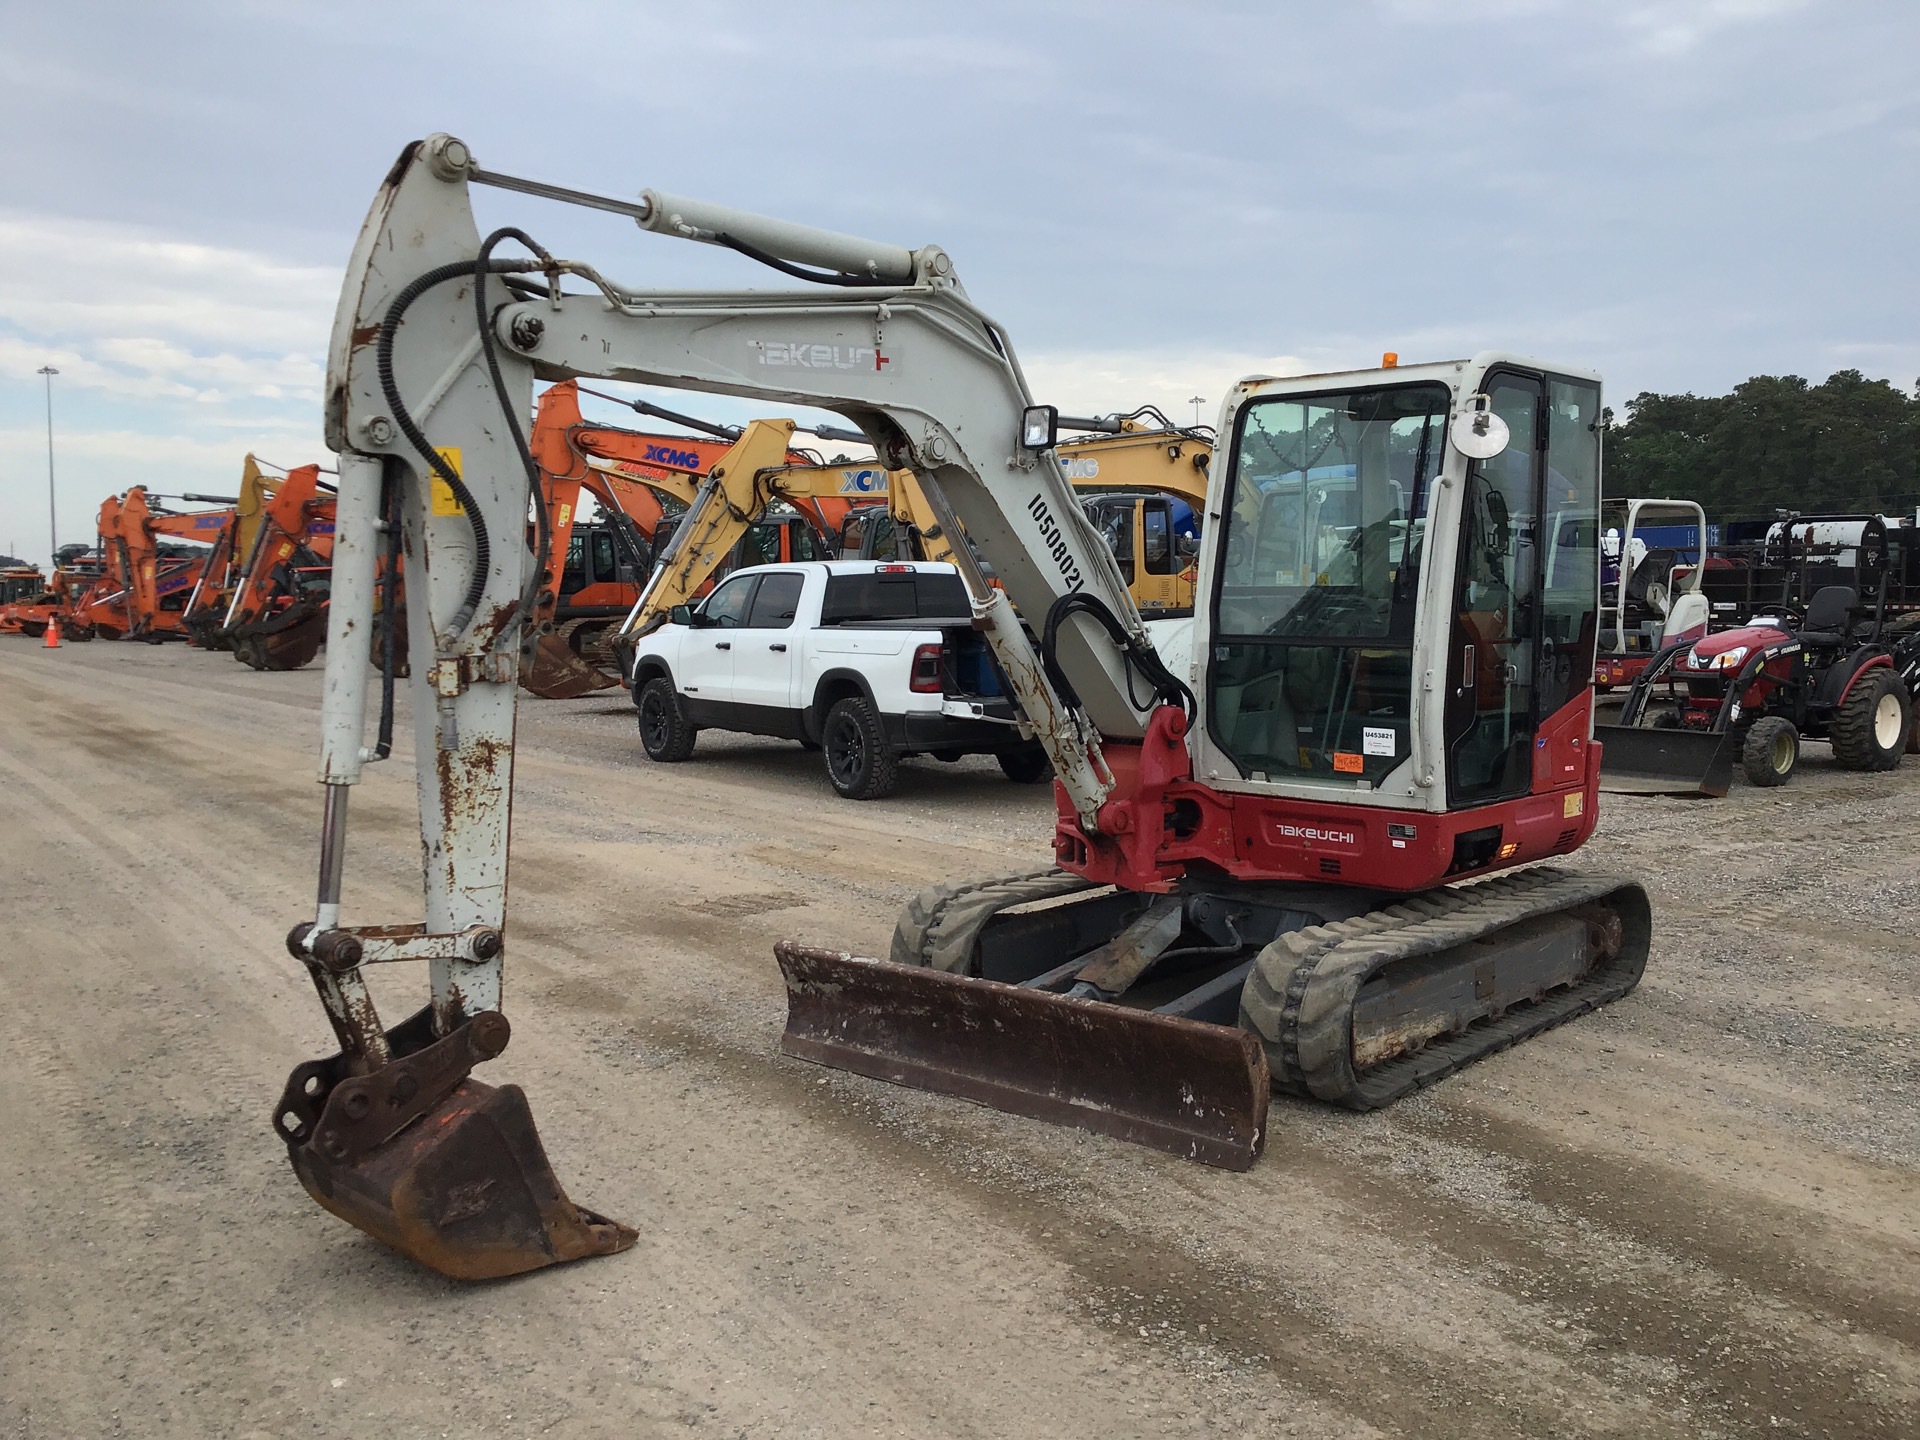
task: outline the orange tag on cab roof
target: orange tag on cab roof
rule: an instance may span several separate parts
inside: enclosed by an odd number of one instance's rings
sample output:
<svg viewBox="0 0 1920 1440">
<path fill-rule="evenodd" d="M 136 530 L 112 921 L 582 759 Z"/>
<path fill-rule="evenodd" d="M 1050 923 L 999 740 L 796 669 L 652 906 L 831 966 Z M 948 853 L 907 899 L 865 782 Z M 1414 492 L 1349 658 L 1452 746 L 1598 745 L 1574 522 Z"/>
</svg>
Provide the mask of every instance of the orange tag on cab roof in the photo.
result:
<svg viewBox="0 0 1920 1440">
<path fill-rule="evenodd" d="M 1344 752 L 1335 752 L 1333 759 L 1333 770 L 1338 773 L 1363 773 L 1365 767 L 1363 754 Z"/>
</svg>

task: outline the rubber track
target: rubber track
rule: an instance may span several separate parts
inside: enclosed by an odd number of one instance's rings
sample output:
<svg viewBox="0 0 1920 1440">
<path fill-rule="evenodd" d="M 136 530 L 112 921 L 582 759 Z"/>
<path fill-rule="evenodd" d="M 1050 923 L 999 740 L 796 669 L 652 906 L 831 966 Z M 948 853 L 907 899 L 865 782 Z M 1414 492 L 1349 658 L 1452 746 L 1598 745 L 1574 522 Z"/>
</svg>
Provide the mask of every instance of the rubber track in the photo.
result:
<svg viewBox="0 0 1920 1440">
<path fill-rule="evenodd" d="M 1474 884 L 1430 892 L 1351 920 L 1284 934 L 1260 953 L 1242 995 L 1240 1021 L 1262 1037 L 1276 1088 L 1359 1110 L 1376 1109 L 1526 1038 L 1622 997 L 1635 987 L 1644 969 L 1652 930 L 1644 889 L 1617 877 L 1580 875 L 1543 867 Z M 1351 1062 L 1351 1009 L 1365 980 L 1398 961 L 1445 951 L 1519 922 L 1595 902 L 1610 903 L 1624 922 L 1624 943 L 1619 957 L 1581 982 L 1356 1075 Z"/>
<path fill-rule="evenodd" d="M 1054 867 L 979 880 L 930 887 L 910 900 L 897 923 L 889 957 L 894 963 L 930 967 L 957 974 L 973 973 L 974 948 L 980 931 L 996 913 L 1016 905 L 1065 896 L 1096 888 L 1085 879 Z"/>
<path fill-rule="evenodd" d="M 615 675 L 619 674 L 619 664 L 612 651 L 611 642 L 620 622 L 618 618 L 585 617 L 562 622 L 552 633 L 554 639 L 567 646 L 587 664 Z M 601 634 L 574 650 L 572 639 L 574 632 L 588 625 L 599 626 Z"/>
</svg>

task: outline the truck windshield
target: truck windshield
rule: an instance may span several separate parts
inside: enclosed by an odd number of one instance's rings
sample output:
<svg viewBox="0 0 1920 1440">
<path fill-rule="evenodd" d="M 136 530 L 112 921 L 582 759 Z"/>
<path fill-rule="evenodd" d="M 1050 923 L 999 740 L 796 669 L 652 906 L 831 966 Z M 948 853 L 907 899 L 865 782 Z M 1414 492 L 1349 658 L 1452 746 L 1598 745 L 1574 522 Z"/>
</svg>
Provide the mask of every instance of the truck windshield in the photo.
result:
<svg viewBox="0 0 1920 1440">
<path fill-rule="evenodd" d="M 1224 510 L 1223 561 L 1217 573 L 1208 683 L 1210 733 L 1244 774 L 1376 782 L 1409 755 L 1412 646 L 1429 485 L 1443 458 L 1450 392 L 1442 383 L 1255 399 L 1239 415 Z"/>
</svg>

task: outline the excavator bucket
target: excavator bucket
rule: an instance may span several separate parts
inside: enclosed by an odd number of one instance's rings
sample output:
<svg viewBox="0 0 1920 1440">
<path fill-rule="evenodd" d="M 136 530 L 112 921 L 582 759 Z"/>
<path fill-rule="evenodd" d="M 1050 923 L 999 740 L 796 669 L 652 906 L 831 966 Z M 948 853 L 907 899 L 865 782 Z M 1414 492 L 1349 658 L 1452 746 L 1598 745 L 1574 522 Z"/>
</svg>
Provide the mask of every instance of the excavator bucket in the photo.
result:
<svg viewBox="0 0 1920 1440">
<path fill-rule="evenodd" d="M 295 1068 L 276 1112 L 276 1124 L 301 1182 L 319 1205 L 430 1269 L 458 1280 L 492 1279 L 631 1248 L 636 1231 L 571 1203 L 561 1187 L 542 1148 L 524 1093 L 516 1086 L 495 1087 L 470 1079 L 471 1066 L 500 1053 L 509 1032 L 505 1018 L 494 1011 L 480 1014 L 439 1040 L 432 1037 L 430 1008 L 387 1033 L 394 1060 L 368 1073 L 355 1076 L 343 1054 Z"/>
<path fill-rule="evenodd" d="M 1731 786 L 1734 751 L 1733 737 L 1729 733 L 1641 726 L 1595 726 L 1594 739 L 1602 745 L 1601 790 L 1609 793 L 1726 796 Z"/>
<path fill-rule="evenodd" d="M 566 699 L 617 686 L 622 682 L 602 671 L 574 652 L 560 636 L 550 634 L 539 637 L 528 660 L 522 667 L 521 683 L 528 690 L 541 698 Z"/>
<path fill-rule="evenodd" d="M 781 1049 L 794 1057 L 896 1083 L 944 1093 L 1009 1112 L 1102 1133 L 1221 1168 L 1245 1171 L 1264 1148 L 1271 1088 L 1267 1062 L 1257 1037 L 1245 1030 L 908 965 L 781 942 L 774 948 L 788 991 L 789 1014 Z"/>
<path fill-rule="evenodd" d="M 311 662 L 326 640 L 327 618 L 325 608 L 302 603 L 265 625 L 259 638 L 266 669 L 275 671 L 299 669 Z"/>
</svg>

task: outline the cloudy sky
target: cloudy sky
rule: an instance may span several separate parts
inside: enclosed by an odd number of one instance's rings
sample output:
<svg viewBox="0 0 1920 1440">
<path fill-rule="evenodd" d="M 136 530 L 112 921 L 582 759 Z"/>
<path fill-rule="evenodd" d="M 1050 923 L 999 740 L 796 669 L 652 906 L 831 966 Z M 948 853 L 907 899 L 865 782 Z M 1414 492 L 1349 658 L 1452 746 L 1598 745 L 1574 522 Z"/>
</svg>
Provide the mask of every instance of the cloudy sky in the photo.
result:
<svg viewBox="0 0 1920 1440">
<path fill-rule="evenodd" d="M 937 241 L 953 254 L 974 298 L 1008 325 L 1042 397 L 1079 412 L 1155 402 L 1180 415 L 1243 372 L 1448 357 L 1497 344 L 1601 369 L 1615 405 L 1643 389 L 1719 392 L 1752 373 L 1863 371 L 1912 388 L 1919 373 L 1920 5 L 1904 0 L 1094 0 L 1082 3 L 573 0 L 526 3 L 1 0 L 0 113 L 0 550 L 46 554 L 46 438 L 40 365 L 58 366 L 54 397 L 61 540 L 88 539 L 99 498 L 130 484 L 231 493 L 247 449 L 286 466 L 321 457 L 317 395 L 338 272 L 381 174 L 405 141 L 441 128 L 463 136 L 487 167 L 618 194 L 653 186 L 908 244 Z M 643 235 L 627 222 L 484 191 L 483 224 L 509 219 L 632 284 L 765 284 L 767 273 L 738 258 Z M 684 407 L 739 419 L 750 409 L 699 396 Z"/>
</svg>

